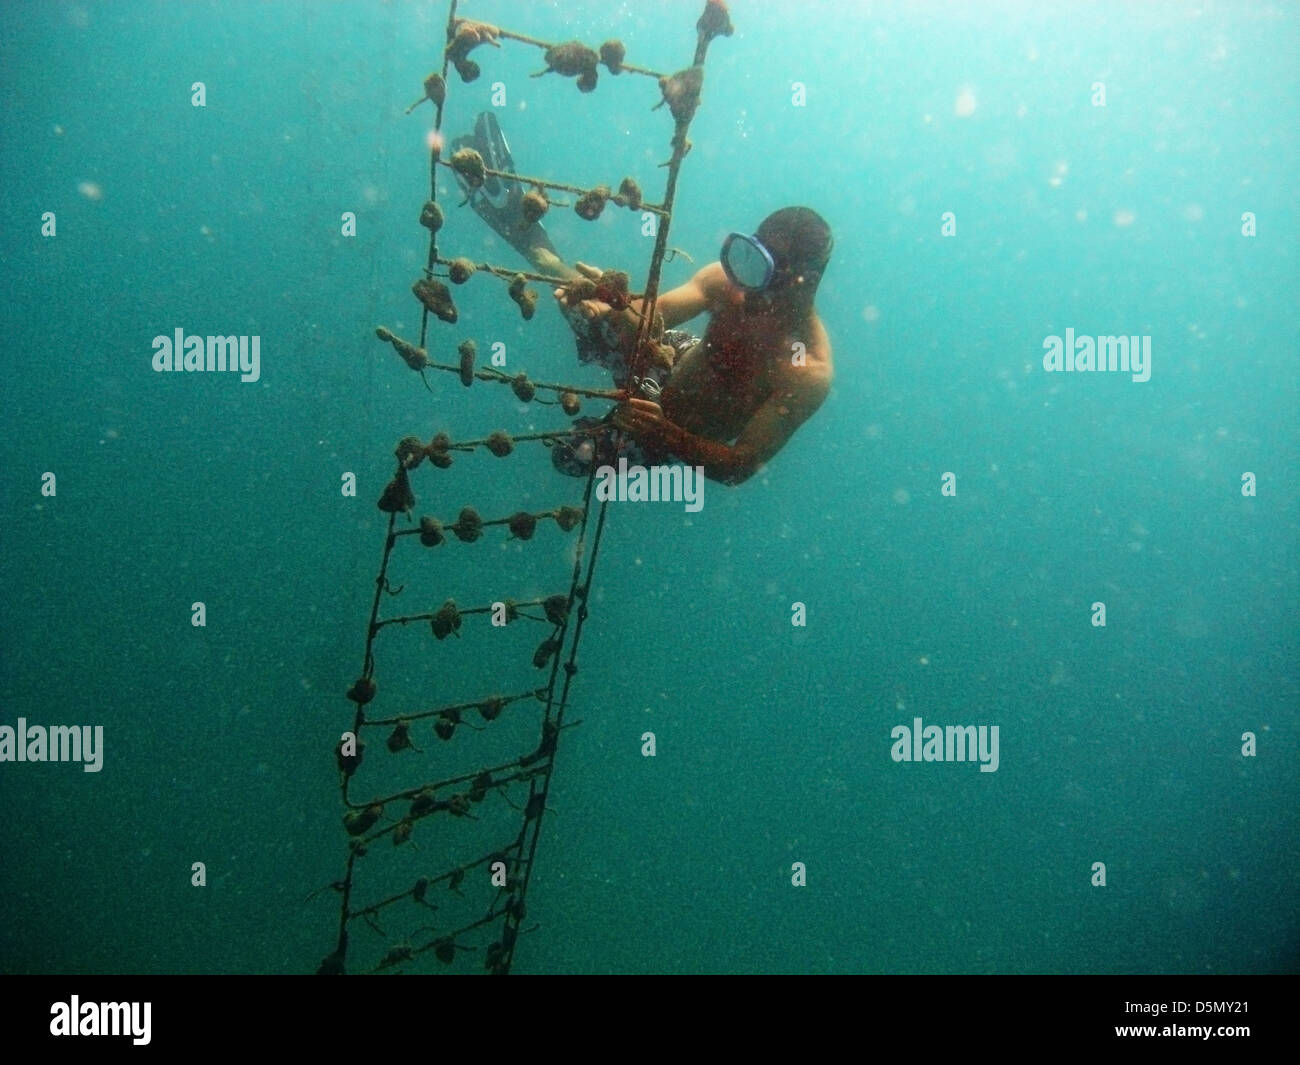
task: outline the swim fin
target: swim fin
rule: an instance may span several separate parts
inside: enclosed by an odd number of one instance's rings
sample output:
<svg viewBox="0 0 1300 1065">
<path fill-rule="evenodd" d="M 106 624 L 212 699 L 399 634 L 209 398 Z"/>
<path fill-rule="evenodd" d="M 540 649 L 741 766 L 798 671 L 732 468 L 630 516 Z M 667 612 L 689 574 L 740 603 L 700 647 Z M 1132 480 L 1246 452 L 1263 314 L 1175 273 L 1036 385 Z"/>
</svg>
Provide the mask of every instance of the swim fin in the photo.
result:
<svg viewBox="0 0 1300 1065">
<path fill-rule="evenodd" d="M 488 176 L 481 188 L 471 191 L 457 173 L 457 179 L 477 214 L 532 264 L 537 250 L 541 249 L 559 257 L 541 222 L 528 223 L 522 212 L 523 187 L 520 182 Z M 493 111 L 484 111 L 477 116 L 473 134 L 460 136 L 452 142 L 452 149 L 472 148 L 481 155 L 488 169 L 515 173 L 514 163 L 506 140 Z"/>
</svg>

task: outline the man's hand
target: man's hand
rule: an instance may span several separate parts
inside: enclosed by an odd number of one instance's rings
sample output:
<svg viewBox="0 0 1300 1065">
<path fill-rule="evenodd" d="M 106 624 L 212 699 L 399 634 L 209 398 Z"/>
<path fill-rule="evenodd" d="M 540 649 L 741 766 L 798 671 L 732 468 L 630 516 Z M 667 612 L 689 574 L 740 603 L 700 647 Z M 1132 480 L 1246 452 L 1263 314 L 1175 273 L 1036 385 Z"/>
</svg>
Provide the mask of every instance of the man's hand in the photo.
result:
<svg viewBox="0 0 1300 1065">
<path fill-rule="evenodd" d="M 580 302 L 573 308 L 585 318 L 594 319 L 603 314 L 609 313 L 612 309 L 609 304 L 595 299 L 588 299 Z M 574 267 L 585 278 L 592 281 L 599 281 L 603 273 L 600 269 L 581 262 L 575 262 Z M 554 297 L 564 308 L 568 308 L 567 299 L 567 288 L 561 287 L 554 290 Z"/>
<path fill-rule="evenodd" d="M 630 398 L 627 402 L 617 407 L 611 419 L 614 425 L 633 436 L 641 443 L 662 449 L 666 447 L 666 434 L 670 425 L 658 404 L 648 400 L 637 398 Z"/>
<path fill-rule="evenodd" d="M 577 337 L 580 361 L 594 361 L 607 366 L 616 355 L 629 360 L 634 353 L 641 325 L 641 319 L 635 303 L 619 308 L 605 300 L 589 298 L 573 302 L 572 296 L 599 292 L 608 298 L 621 299 L 631 296 L 626 291 L 626 275 L 608 274 L 585 263 L 576 263 L 575 267 L 580 276 L 568 285 L 554 291 L 558 307 Z"/>
</svg>

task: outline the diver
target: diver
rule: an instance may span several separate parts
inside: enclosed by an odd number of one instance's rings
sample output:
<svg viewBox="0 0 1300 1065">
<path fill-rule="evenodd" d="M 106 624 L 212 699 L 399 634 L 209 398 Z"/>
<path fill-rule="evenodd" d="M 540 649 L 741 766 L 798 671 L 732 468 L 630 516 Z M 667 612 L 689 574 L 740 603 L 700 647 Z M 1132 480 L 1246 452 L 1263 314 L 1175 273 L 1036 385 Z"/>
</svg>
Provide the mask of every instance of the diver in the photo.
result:
<svg viewBox="0 0 1300 1065">
<path fill-rule="evenodd" d="M 647 465 L 671 460 L 702 467 L 707 477 L 733 486 L 746 480 L 771 459 L 826 399 L 833 375 L 831 343 L 813 302 L 834 244 L 828 224 L 809 207 L 786 207 L 766 217 L 752 235 L 733 231 L 723 242 L 718 261 L 703 267 L 686 283 L 659 296 L 657 307 L 666 328 L 662 339 L 675 352 L 671 368 L 630 381 L 609 304 L 590 299 L 568 309 L 562 288 L 554 293 L 577 338 L 579 358 L 610 367 L 616 386 L 632 393 L 608 418 L 623 434 L 612 446 L 593 446 L 589 435 L 578 435 L 552 449 L 553 462 L 563 473 L 586 475 L 592 462 L 608 462 L 617 454 Z M 572 279 L 599 277 L 600 271 L 581 262 L 570 268 L 562 260 L 539 222 L 528 223 L 520 209 L 523 191 L 519 183 L 491 180 L 470 199 L 476 211 L 539 272 Z M 508 146 L 491 111 L 479 115 L 474 134 L 454 142 L 480 151 L 489 168 L 514 173 Z M 673 328 L 706 311 L 711 316 L 701 339 Z M 597 422 L 580 418 L 577 428 L 587 430 Z"/>
</svg>

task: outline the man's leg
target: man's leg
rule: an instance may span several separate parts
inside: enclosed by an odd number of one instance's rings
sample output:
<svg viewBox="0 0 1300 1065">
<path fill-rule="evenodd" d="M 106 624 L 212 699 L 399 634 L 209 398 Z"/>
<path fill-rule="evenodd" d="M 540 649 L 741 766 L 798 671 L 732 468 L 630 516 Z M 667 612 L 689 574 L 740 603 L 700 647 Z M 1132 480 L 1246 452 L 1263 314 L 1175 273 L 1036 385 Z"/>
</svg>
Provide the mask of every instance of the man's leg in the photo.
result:
<svg viewBox="0 0 1300 1065">
<path fill-rule="evenodd" d="M 470 189 L 456 176 L 475 211 L 539 273 L 570 279 L 580 276 L 576 270 L 563 262 L 540 221 L 530 221 L 524 214 L 522 204 L 524 191 L 520 182 L 489 175 L 479 189 Z M 473 133 L 456 138 L 452 143 L 452 149 L 471 148 L 479 153 L 488 169 L 512 174 L 516 172 L 509 146 L 493 112 L 487 111 L 478 114 Z"/>
</svg>

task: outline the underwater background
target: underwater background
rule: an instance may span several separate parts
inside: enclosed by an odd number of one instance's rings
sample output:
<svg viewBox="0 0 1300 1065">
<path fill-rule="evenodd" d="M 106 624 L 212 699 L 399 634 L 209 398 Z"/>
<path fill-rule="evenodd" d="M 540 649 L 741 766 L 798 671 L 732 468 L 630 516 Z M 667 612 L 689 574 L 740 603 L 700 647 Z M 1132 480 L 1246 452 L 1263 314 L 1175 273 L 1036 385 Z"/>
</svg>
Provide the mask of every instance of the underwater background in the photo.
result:
<svg viewBox="0 0 1300 1065">
<path fill-rule="evenodd" d="M 793 203 L 824 214 L 837 242 L 817 303 L 835 348 L 831 397 L 762 473 L 735 489 L 709 482 L 698 515 L 675 504 L 611 505 L 572 697 L 579 725 L 562 735 L 516 972 L 1244 973 L 1294 971 L 1300 942 L 1297 628 L 1297 8 L 1272 3 L 732 3 L 735 35 L 713 42 L 671 231 L 667 286 L 716 258 L 723 237 Z M 0 763 L 0 970 L 10 973 L 312 972 L 334 944 L 345 846 L 333 745 L 347 726 L 387 517 L 375 508 L 399 436 L 561 426 L 558 412 L 433 373 L 431 395 L 373 331 L 418 336 L 419 307 L 408 291 L 426 255 L 429 105 L 403 115 L 442 56 L 445 3 L 155 2 L 0 4 L 3 386 L 1 723 L 103 725 L 104 765 Z M 521 171 L 587 184 L 633 174 L 659 200 L 672 123 L 650 79 L 604 74 L 590 96 L 544 67 L 535 48 L 478 49 L 483 78 L 449 85 L 446 131 L 467 131 L 500 80 L 508 100 L 497 112 Z M 552 41 L 623 39 L 630 61 L 669 71 L 689 64 L 701 3 L 483 2 L 458 12 Z M 601 388 L 546 294 L 531 324 L 486 280 L 455 290 L 465 328 L 430 325 L 444 362 L 466 332 L 507 343 L 512 369 Z M 537 445 L 459 465 L 441 511 L 473 501 L 487 514 L 580 499 Z M 545 222 L 561 254 L 644 276 L 651 246 L 632 213 L 610 209 L 594 224 L 554 209 Z M 261 380 L 152 371 L 152 338 L 174 331 L 261 336 Z M 891 729 L 913 722 L 999 725 L 1000 767 L 892 761 Z M 1065 332 L 1151 336 L 1151 375 L 1045 373 L 1042 341 Z M 406 644 L 417 670 L 468 687 L 493 684 L 493 655 L 425 635 Z M 524 265 L 460 200 L 445 170 L 443 252 Z M 453 550 L 508 580 L 523 548 L 497 535 Z M 423 512 L 438 484 L 429 469 L 412 483 Z M 538 538 L 563 573 L 571 540 Z M 446 594 L 427 565 L 418 576 L 433 606 Z M 190 886 L 193 861 L 207 863 L 207 888 Z M 342 212 L 357 213 L 356 237 L 340 236 Z"/>
</svg>

